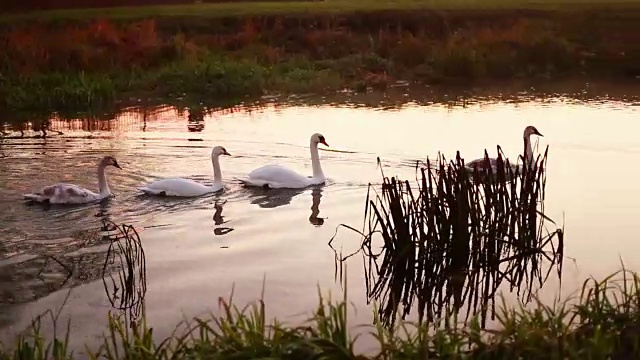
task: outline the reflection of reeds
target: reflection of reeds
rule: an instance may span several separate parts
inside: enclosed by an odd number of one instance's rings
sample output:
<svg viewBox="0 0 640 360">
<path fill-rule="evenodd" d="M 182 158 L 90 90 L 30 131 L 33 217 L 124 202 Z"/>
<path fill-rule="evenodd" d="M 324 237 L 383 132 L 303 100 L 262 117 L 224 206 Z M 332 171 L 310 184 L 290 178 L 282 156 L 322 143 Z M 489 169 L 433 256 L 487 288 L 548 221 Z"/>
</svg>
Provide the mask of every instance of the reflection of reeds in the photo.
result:
<svg viewBox="0 0 640 360">
<path fill-rule="evenodd" d="M 118 226 L 109 220 L 103 220 L 103 230 L 111 232 L 107 236 L 110 242 L 103 268 L 103 283 L 110 302 L 113 307 L 122 310 L 129 310 L 132 318 L 136 318 L 140 315 L 146 290 L 146 263 L 145 254 L 137 231 L 130 225 L 124 225 Z M 114 264 L 117 260 L 119 264 L 117 274 L 117 283 L 112 272 L 107 272 L 108 265 Z"/>
<path fill-rule="evenodd" d="M 386 323 L 393 323 L 396 313 L 402 305 L 402 319 L 416 304 L 420 321 L 432 322 L 449 311 L 451 304 L 456 313 L 466 303 L 468 316 L 473 312 L 481 311 L 484 327 L 489 301 L 494 315 L 495 304 L 492 299 L 505 279 L 510 285 L 510 291 L 514 290 L 528 302 L 535 281 L 541 286 L 548 276 L 553 265 L 557 266 L 559 276 L 562 264 L 563 234 L 561 228 L 543 235 L 544 220 L 548 219 L 542 212 L 546 180 L 545 171 L 547 152 L 528 167 L 513 166 L 500 153 L 493 171 L 469 170 L 458 153 L 455 160 L 448 162 L 442 155 L 434 165 L 428 162 L 426 168 L 421 169 L 417 188 L 412 188 L 409 182 L 383 176 L 382 195 L 368 196 L 365 216 L 368 220 L 363 247 L 369 259 L 365 262 L 368 297 L 382 299 L 379 315 Z M 376 254 L 373 249 L 373 234 L 380 234 L 384 243 L 382 251 Z M 545 258 L 550 263 L 549 271 L 545 276 L 542 269 Z"/>
</svg>

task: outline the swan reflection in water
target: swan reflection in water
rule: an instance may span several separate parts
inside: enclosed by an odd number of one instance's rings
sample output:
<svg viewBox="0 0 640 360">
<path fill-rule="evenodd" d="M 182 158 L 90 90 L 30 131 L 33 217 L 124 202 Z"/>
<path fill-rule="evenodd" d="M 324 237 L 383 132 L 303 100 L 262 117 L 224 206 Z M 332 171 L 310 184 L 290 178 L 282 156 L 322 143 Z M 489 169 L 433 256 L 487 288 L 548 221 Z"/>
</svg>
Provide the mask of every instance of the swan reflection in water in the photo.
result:
<svg viewBox="0 0 640 360">
<path fill-rule="evenodd" d="M 286 188 L 278 189 L 267 189 L 260 187 L 247 187 L 246 190 L 250 192 L 250 203 L 257 205 L 262 208 L 274 208 L 290 204 L 293 198 L 304 192 L 306 188 L 296 189 L 290 189 Z"/>
<path fill-rule="evenodd" d="M 262 208 L 274 208 L 290 204 L 293 198 L 308 190 L 310 188 L 294 189 L 267 189 L 256 187 L 249 187 L 245 189 L 251 193 L 249 198 L 251 204 L 255 204 Z M 308 219 L 311 224 L 317 226 L 323 226 L 325 218 L 318 217 L 320 212 L 319 207 L 322 195 L 322 186 L 312 187 L 312 199 L 311 214 Z"/>
<path fill-rule="evenodd" d="M 322 193 L 322 188 L 314 188 L 312 191 L 312 204 L 311 209 L 312 211 L 309 217 L 309 222 L 316 226 L 323 226 L 325 218 L 318 217 L 320 212 L 319 207 L 321 201 Z"/>
<path fill-rule="evenodd" d="M 214 206 L 216 210 L 213 216 L 213 219 L 216 226 L 214 230 L 214 234 L 219 236 L 220 235 L 224 235 L 233 232 L 234 228 L 223 226 L 218 226 L 230 221 L 228 220 L 224 221 L 224 217 L 222 216 L 223 206 L 227 201 L 226 199 L 221 203 L 217 201 Z"/>
</svg>

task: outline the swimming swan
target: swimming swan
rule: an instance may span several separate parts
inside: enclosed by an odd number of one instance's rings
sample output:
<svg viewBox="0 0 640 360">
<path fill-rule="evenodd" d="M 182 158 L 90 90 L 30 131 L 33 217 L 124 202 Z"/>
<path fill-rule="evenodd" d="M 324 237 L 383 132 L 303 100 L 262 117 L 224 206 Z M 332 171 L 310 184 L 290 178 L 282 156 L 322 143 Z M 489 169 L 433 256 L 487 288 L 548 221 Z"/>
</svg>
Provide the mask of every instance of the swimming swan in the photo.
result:
<svg viewBox="0 0 640 360">
<path fill-rule="evenodd" d="M 112 194 L 107 183 L 105 172 L 105 167 L 112 166 L 121 169 L 115 158 L 111 156 L 105 156 L 98 165 L 97 171 L 98 175 L 99 194 L 73 184 L 65 183 L 59 183 L 44 187 L 35 193 L 24 194 L 24 198 L 38 203 L 61 204 L 82 204 L 104 199 L 108 197 Z"/>
<path fill-rule="evenodd" d="M 252 171 L 243 178 L 237 178 L 246 186 L 251 186 L 269 188 L 302 188 L 313 185 L 323 184 L 326 179 L 321 167 L 318 152 L 318 144 L 321 143 L 328 146 L 323 135 L 315 132 L 310 139 L 310 149 L 313 175 L 309 177 L 298 173 L 282 165 L 272 164 L 263 166 Z"/>
<path fill-rule="evenodd" d="M 205 194 L 219 191 L 223 189 L 223 184 L 219 161 L 219 155 L 230 155 L 224 147 L 217 146 L 212 149 L 211 155 L 211 159 L 213 167 L 214 177 L 214 181 L 213 186 L 206 186 L 192 180 L 183 178 L 171 178 L 159 180 L 151 183 L 138 189 L 144 193 L 150 195 L 185 197 L 191 197 L 200 196 Z"/>
<path fill-rule="evenodd" d="M 543 137 L 543 135 L 533 126 L 527 126 L 523 132 L 524 148 L 524 158 L 531 166 L 534 161 L 533 155 L 533 151 L 530 138 L 531 135 L 537 135 Z M 477 159 L 470 162 L 465 165 L 469 168 L 477 168 L 482 171 L 485 167 L 485 158 Z M 492 170 L 495 170 L 497 166 L 497 158 L 489 158 L 489 162 Z"/>
</svg>

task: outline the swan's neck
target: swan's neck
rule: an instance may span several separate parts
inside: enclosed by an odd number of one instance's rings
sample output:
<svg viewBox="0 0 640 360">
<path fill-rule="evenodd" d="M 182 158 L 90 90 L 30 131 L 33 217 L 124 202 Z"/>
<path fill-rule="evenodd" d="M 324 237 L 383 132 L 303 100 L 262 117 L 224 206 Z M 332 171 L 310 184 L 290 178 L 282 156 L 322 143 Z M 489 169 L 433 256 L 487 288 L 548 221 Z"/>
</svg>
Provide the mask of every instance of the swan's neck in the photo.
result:
<svg viewBox="0 0 640 360">
<path fill-rule="evenodd" d="M 533 151 L 531 143 L 530 136 L 524 136 L 524 154 L 525 162 L 526 160 L 528 166 L 532 166 L 534 161 L 533 158 Z"/>
<path fill-rule="evenodd" d="M 214 183 L 217 184 L 221 184 L 222 182 L 222 178 L 219 160 L 219 156 L 214 156 L 212 157 L 212 161 L 214 176 Z"/>
<path fill-rule="evenodd" d="M 108 196 L 111 193 L 107 181 L 105 173 L 105 166 L 101 164 L 101 165 L 98 166 L 98 171 L 97 169 L 98 176 L 99 190 L 100 194 L 104 196 Z"/>
<path fill-rule="evenodd" d="M 311 142 L 310 147 L 311 158 L 312 162 L 313 176 L 315 178 L 324 178 L 324 175 L 321 166 L 319 158 L 318 147 L 318 143 Z"/>
</svg>

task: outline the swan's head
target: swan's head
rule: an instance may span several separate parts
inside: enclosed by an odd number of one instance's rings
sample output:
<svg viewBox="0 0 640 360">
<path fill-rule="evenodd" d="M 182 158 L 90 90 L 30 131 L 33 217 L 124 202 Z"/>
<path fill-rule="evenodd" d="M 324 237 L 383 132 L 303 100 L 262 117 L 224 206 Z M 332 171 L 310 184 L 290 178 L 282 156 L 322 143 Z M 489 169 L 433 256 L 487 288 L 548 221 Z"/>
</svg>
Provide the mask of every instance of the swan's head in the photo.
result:
<svg viewBox="0 0 640 360">
<path fill-rule="evenodd" d="M 543 136 L 536 128 L 536 127 L 530 125 L 525 128 L 523 135 L 524 138 L 527 138 L 531 136 L 532 135 L 537 135 L 543 137 Z"/>
<path fill-rule="evenodd" d="M 226 155 L 230 156 L 231 154 L 227 152 L 227 150 L 222 146 L 215 146 L 212 150 L 211 156 L 213 157 L 217 157 L 221 155 Z"/>
<path fill-rule="evenodd" d="M 121 169 L 116 159 L 112 156 L 106 156 L 101 160 L 100 165 L 103 167 L 109 166 L 113 166 L 119 169 Z"/>
<path fill-rule="evenodd" d="M 319 133 L 316 133 L 311 136 L 311 143 L 314 144 L 319 144 L 319 143 L 323 144 L 328 147 L 329 146 L 326 141 L 324 136 L 323 135 Z"/>
</svg>

